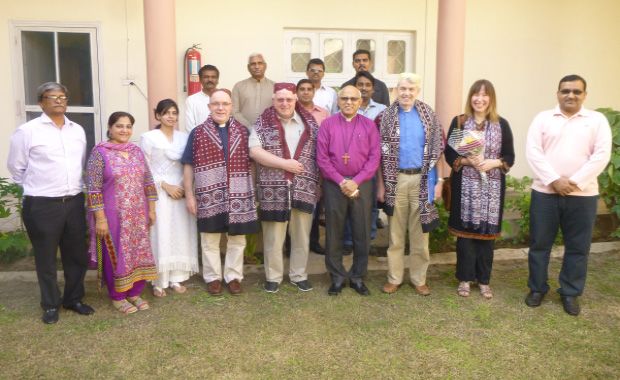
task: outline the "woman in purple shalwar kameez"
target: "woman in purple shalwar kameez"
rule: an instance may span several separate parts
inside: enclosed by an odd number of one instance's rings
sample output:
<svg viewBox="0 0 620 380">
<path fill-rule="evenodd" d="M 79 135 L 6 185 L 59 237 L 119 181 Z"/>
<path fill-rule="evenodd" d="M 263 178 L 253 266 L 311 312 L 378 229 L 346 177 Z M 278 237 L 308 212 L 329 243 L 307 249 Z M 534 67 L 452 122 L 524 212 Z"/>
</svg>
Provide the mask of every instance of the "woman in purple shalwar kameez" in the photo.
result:
<svg viewBox="0 0 620 380">
<path fill-rule="evenodd" d="M 151 173 L 140 148 L 129 141 L 131 136 L 134 119 L 130 114 L 123 112 L 115 112 L 110 117 L 108 123 L 108 141 L 97 144 L 93 149 L 87 164 L 86 181 L 89 202 L 88 213 L 91 241 L 89 252 L 91 263 L 99 267 L 99 278 L 103 278 L 109 291 L 109 295 L 115 308 L 125 314 L 148 309 L 148 303 L 139 296 L 148 280 L 156 279 L 157 274 L 149 237 L 149 227 L 156 221 L 155 206 L 157 195 Z"/>
</svg>

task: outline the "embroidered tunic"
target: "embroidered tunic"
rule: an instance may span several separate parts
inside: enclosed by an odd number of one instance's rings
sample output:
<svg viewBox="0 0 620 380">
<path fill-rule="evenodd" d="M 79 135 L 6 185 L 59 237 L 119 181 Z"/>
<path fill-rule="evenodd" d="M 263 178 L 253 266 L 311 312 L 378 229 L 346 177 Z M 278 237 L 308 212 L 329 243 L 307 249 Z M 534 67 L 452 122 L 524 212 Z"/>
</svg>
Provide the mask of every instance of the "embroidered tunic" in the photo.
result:
<svg viewBox="0 0 620 380">
<path fill-rule="evenodd" d="M 86 187 L 88 191 L 88 214 L 91 241 L 89 251 L 91 263 L 95 265 L 102 258 L 97 258 L 97 239 L 95 228 L 94 210 L 103 209 L 109 226 L 109 236 L 102 244 L 102 254 L 109 254 L 114 271 L 114 287 L 119 293 L 129 290 L 134 282 L 158 278 L 151 247 L 149 235 L 148 200 L 157 200 L 157 195 L 152 176 L 141 150 L 135 144 L 127 143 L 118 145 L 105 142 L 93 147 L 86 169 Z M 129 154 L 127 158 L 122 156 L 121 149 Z"/>
</svg>

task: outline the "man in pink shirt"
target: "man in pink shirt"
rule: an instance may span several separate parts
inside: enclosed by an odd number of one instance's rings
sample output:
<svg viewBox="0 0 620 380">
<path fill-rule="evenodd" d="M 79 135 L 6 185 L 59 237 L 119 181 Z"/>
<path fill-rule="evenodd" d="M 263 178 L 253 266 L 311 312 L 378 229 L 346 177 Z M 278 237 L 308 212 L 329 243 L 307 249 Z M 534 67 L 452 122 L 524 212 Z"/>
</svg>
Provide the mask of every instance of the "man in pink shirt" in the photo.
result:
<svg viewBox="0 0 620 380">
<path fill-rule="evenodd" d="M 526 157 L 534 173 L 530 210 L 530 225 L 529 276 L 528 285 L 530 292 L 524 301 L 531 307 L 540 306 L 543 298 L 550 288 L 548 284 L 548 267 L 551 249 L 559 228 L 563 231 L 565 250 L 559 279 L 560 287 L 557 291 L 561 296 L 564 309 L 569 315 L 579 315 L 580 308 L 576 298 L 582 294 L 585 285 L 592 232 L 597 210 L 598 187 L 597 178 L 609 162 L 611 149 L 611 132 L 607 119 L 600 113 L 585 109 L 582 105 L 586 97 L 586 81 L 578 75 L 570 75 L 561 79 L 557 93 L 558 105 L 555 109 L 541 112 L 533 121 L 528 133 L 526 151 Z"/>
<path fill-rule="evenodd" d="M 362 101 L 360 91 L 352 86 L 346 86 L 339 93 L 338 102 L 341 112 L 324 120 L 319 131 L 317 142 L 317 163 L 324 177 L 323 186 L 326 214 L 326 266 L 331 276 L 332 284 L 328 291 L 328 295 L 338 295 L 349 279 L 351 288 L 355 289 L 360 295 L 370 295 L 369 289 L 364 285 L 363 277 L 367 269 L 371 230 L 371 222 L 374 193 L 371 179 L 377 170 L 381 156 L 379 132 L 373 121 L 357 113 Z M 351 222 L 354 252 L 352 268 L 347 272 L 343 265 L 344 237 L 345 223 L 348 217 Z"/>
</svg>

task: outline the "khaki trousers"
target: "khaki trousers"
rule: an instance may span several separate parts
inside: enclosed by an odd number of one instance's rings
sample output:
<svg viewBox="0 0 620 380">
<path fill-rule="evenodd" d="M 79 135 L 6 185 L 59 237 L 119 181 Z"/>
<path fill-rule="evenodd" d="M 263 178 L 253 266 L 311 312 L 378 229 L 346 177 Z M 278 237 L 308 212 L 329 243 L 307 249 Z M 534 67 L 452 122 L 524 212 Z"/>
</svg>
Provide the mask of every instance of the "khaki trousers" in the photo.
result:
<svg viewBox="0 0 620 380">
<path fill-rule="evenodd" d="M 242 281 L 243 277 L 243 267 L 244 251 L 246 244 L 246 235 L 229 235 L 226 233 L 201 233 L 202 258 L 203 264 L 203 279 L 208 283 L 212 281 L 224 279 L 227 283 L 235 279 Z M 227 248 L 225 257 L 224 272 L 222 277 L 222 270 L 220 248 L 220 239 L 223 234 L 227 235 Z"/>
<path fill-rule="evenodd" d="M 429 234 L 422 231 L 419 206 L 420 174 L 409 174 L 399 173 L 397 179 L 394 214 L 388 218 L 389 226 L 389 247 L 387 251 L 388 263 L 388 282 L 397 285 L 403 283 L 404 269 L 405 240 L 409 229 L 410 259 L 410 278 L 413 285 L 420 286 L 426 284 L 426 274 L 430 259 L 428 246 Z"/>
<path fill-rule="evenodd" d="M 264 254 L 264 265 L 267 281 L 281 283 L 283 278 L 284 267 L 283 256 L 283 247 L 288 225 L 291 242 L 291 247 L 289 277 L 291 281 L 296 282 L 302 281 L 307 279 L 306 269 L 309 253 L 309 238 L 312 222 L 312 215 L 292 208 L 290 222 L 262 222 Z"/>
</svg>

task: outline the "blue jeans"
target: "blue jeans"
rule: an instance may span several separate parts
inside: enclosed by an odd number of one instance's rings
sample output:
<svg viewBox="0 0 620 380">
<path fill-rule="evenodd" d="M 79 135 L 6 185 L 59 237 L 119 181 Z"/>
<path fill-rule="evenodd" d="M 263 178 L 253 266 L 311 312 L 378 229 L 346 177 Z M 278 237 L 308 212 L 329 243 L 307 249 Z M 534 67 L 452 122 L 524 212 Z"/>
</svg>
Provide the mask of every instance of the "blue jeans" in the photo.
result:
<svg viewBox="0 0 620 380">
<path fill-rule="evenodd" d="M 565 251 L 559 278 L 560 288 L 556 291 L 563 296 L 580 296 L 585 286 L 592 233 L 596 216 L 598 196 L 561 196 L 557 194 L 547 194 L 532 190 L 530 209 L 530 248 L 528 257 L 529 273 L 528 287 L 534 292 L 547 293 L 550 288 L 548 284 L 548 267 L 551 249 L 560 227 L 564 236 Z"/>
<path fill-rule="evenodd" d="M 372 177 L 373 192 L 374 196 L 373 205 L 372 215 L 371 234 L 371 240 L 374 240 L 377 234 L 377 226 L 376 222 L 379 215 L 378 203 L 376 195 L 378 186 L 377 183 L 377 178 L 376 174 Z M 344 245 L 352 245 L 352 239 L 351 226 L 348 217 L 346 221 L 344 240 Z"/>
</svg>

